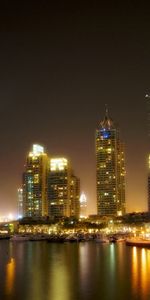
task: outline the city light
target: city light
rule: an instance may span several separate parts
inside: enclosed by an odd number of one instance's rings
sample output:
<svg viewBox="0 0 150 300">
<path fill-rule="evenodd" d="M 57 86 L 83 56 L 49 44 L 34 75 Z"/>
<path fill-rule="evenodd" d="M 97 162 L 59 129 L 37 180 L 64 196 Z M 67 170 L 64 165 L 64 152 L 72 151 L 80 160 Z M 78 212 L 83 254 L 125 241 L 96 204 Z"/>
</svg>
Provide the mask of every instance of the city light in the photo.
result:
<svg viewBox="0 0 150 300">
<path fill-rule="evenodd" d="M 52 158 L 54 159 L 50 159 L 50 167 L 51 171 L 55 171 L 57 170 L 61 171 L 65 169 L 65 168 L 68 164 L 68 160 L 65 158 Z"/>
<path fill-rule="evenodd" d="M 28 153 L 30 154 L 28 155 L 32 157 L 33 156 L 38 156 L 44 153 L 44 147 L 40 145 L 36 144 L 33 144 L 32 152 Z"/>
<path fill-rule="evenodd" d="M 10 214 L 4 216 L 0 216 L 0 223 L 3 223 L 11 221 L 16 219 L 15 215 L 12 214 L 12 213 L 8 213 Z"/>
</svg>

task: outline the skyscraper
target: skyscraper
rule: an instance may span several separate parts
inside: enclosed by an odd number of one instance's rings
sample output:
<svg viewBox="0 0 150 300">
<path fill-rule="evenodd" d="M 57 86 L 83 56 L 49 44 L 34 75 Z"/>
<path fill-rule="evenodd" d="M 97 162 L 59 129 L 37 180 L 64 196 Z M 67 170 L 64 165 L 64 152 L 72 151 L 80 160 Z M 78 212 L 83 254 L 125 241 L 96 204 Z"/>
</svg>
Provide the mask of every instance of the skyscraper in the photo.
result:
<svg viewBox="0 0 150 300">
<path fill-rule="evenodd" d="M 47 188 L 48 200 L 48 206 L 49 216 L 63 217 L 67 217 L 74 216 L 78 217 L 79 213 L 79 200 L 80 188 L 79 179 L 74 175 L 69 162 L 66 158 L 52 158 L 51 160 L 50 158 L 50 163 L 48 171 L 48 184 Z"/>
<path fill-rule="evenodd" d="M 22 188 L 18 188 L 17 193 L 18 191 L 18 218 L 22 218 L 23 216 L 23 189 Z"/>
<path fill-rule="evenodd" d="M 71 171 L 70 182 L 70 216 L 79 218 L 80 205 L 79 201 L 80 193 L 80 182 L 79 178 L 74 175 L 73 172 L 74 171 Z"/>
<path fill-rule="evenodd" d="M 149 155 L 148 168 L 148 210 L 150 213 L 150 153 Z"/>
<path fill-rule="evenodd" d="M 26 217 L 40 217 L 48 215 L 47 200 L 47 175 L 48 159 L 47 155 L 44 151 L 44 147 L 34 144 L 32 150 L 28 155 L 26 160 L 25 171 L 23 174 L 23 216 Z"/>
<path fill-rule="evenodd" d="M 150 95 L 148 94 L 145 95 L 145 96 L 147 104 L 148 122 L 148 151 L 150 151 Z M 150 152 L 148 155 L 148 172 L 147 183 L 147 187 L 148 203 L 148 210 L 150 213 Z"/>
<path fill-rule="evenodd" d="M 82 193 L 80 197 L 80 218 L 85 218 L 87 215 L 87 198 L 85 194 L 86 193 Z"/>
<path fill-rule="evenodd" d="M 103 121 L 99 125 L 96 131 L 96 175 L 97 197 L 97 211 L 99 215 L 121 215 L 125 213 L 125 171 L 124 152 L 124 148 L 123 144 L 120 139 L 119 129 L 117 127 L 109 116 L 106 108 L 106 113 Z"/>
</svg>

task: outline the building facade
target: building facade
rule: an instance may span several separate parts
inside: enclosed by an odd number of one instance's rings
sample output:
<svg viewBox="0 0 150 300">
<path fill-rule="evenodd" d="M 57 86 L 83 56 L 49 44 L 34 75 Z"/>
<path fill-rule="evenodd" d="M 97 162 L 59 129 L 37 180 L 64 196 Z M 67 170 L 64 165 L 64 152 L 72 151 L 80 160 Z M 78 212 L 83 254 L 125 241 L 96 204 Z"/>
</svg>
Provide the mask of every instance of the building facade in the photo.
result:
<svg viewBox="0 0 150 300">
<path fill-rule="evenodd" d="M 150 212 L 150 154 L 149 152 L 148 159 L 148 167 L 147 182 L 147 200 L 148 208 L 148 212 Z M 150 95 L 148 94 L 145 95 L 147 106 L 147 110 L 148 124 L 147 122 L 148 126 L 148 146 L 150 150 Z"/>
<path fill-rule="evenodd" d="M 73 174 L 69 161 L 65 158 L 51 158 L 50 161 L 48 173 L 47 196 L 48 194 L 48 210 L 49 216 L 54 217 L 68 217 L 73 216 L 78 217 L 79 215 L 79 204 L 80 184 L 79 179 Z"/>
<path fill-rule="evenodd" d="M 148 210 L 150 213 L 150 155 L 149 153 L 148 164 Z"/>
<path fill-rule="evenodd" d="M 73 217 L 79 218 L 80 204 L 79 200 L 80 196 L 80 182 L 79 178 L 74 175 L 72 171 L 71 173 L 70 182 L 70 216 Z"/>
<path fill-rule="evenodd" d="M 80 197 L 80 218 L 86 218 L 87 216 L 87 198 L 85 194 L 86 193 L 82 193 Z"/>
<path fill-rule="evenodd" d="M 23 216 L 23 189 L 22 188 L 18 188 L 17 193 L 18 191 L 18 218 L 22 218 Z"/>
<path fill-rule="evenodd" d="M 99 125 L 96 131 L 96 177 L 97 199 L 97 209 L 98 215 L 113 215 L 111 216 L 123 215 L 125 212 L 125 171 L 124 150 L 124 146 L 120 139 L 120 135 L 119 130 L 109 116 L 107 110 L 103 121 Z"/>
<path fill-rule="evenodd" d="M 26 161 L 25 170 L 23 174 L 23 216 L 26 217 L 41 217 L 46 216 L 48 215 L 47 198 L 47 177 L 48 161 L 48 157 L 46 153 L 44 152 L 44 148 L 43 146 L 34 144 L 33 147 L 32 151 L 28 154 Z"/>
</svg>

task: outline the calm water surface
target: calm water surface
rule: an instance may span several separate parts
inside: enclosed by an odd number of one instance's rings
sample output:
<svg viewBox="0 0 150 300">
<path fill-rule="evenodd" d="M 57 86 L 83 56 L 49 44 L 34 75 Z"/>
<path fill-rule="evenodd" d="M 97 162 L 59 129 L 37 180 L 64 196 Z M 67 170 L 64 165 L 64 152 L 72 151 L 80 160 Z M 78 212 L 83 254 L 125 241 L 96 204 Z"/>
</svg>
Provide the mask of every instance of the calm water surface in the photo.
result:
<svg viewBox="0 0 150 300">
<path fill-rule="evenodd" d="M 0 300 L 10 299 L 33 300 L 94 300 L 99 299 L 103 300 L 107 299 L 122 300 L 150 300 L 150 250 L 128 247 L 122 243 L 118 244 L 106 244 L 102 245 L 94 242 L 90 242 L 75 244 L 67 243 L 61 244 L 42 242 L 20 242 L 0 241 Z"/>
</svg>

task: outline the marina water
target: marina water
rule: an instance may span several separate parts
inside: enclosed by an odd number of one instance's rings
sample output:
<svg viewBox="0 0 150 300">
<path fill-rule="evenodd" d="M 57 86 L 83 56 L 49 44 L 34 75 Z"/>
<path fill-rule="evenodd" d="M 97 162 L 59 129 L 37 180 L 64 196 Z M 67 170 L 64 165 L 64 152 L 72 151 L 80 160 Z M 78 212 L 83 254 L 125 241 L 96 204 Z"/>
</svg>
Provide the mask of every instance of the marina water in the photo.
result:
<svg viewBox="0 0 150 300">
<path fill-rule="evenodd" d="M 28 241 L 24 242 L 0 241 L 0 300 L 8 299 L 35 300 L 97 300 L 97 299 L 106 300 L 112 299 L 117 300 L 146 300 L 150 299 L 150 250 L 148 249 L 126 246 L 125 243 L 107 244 L 102 244 L 94 242 L 69 243 L 47 243 L 46 241 L 38 242 L 40 241 L 32 242 Z"/>
</svg>

